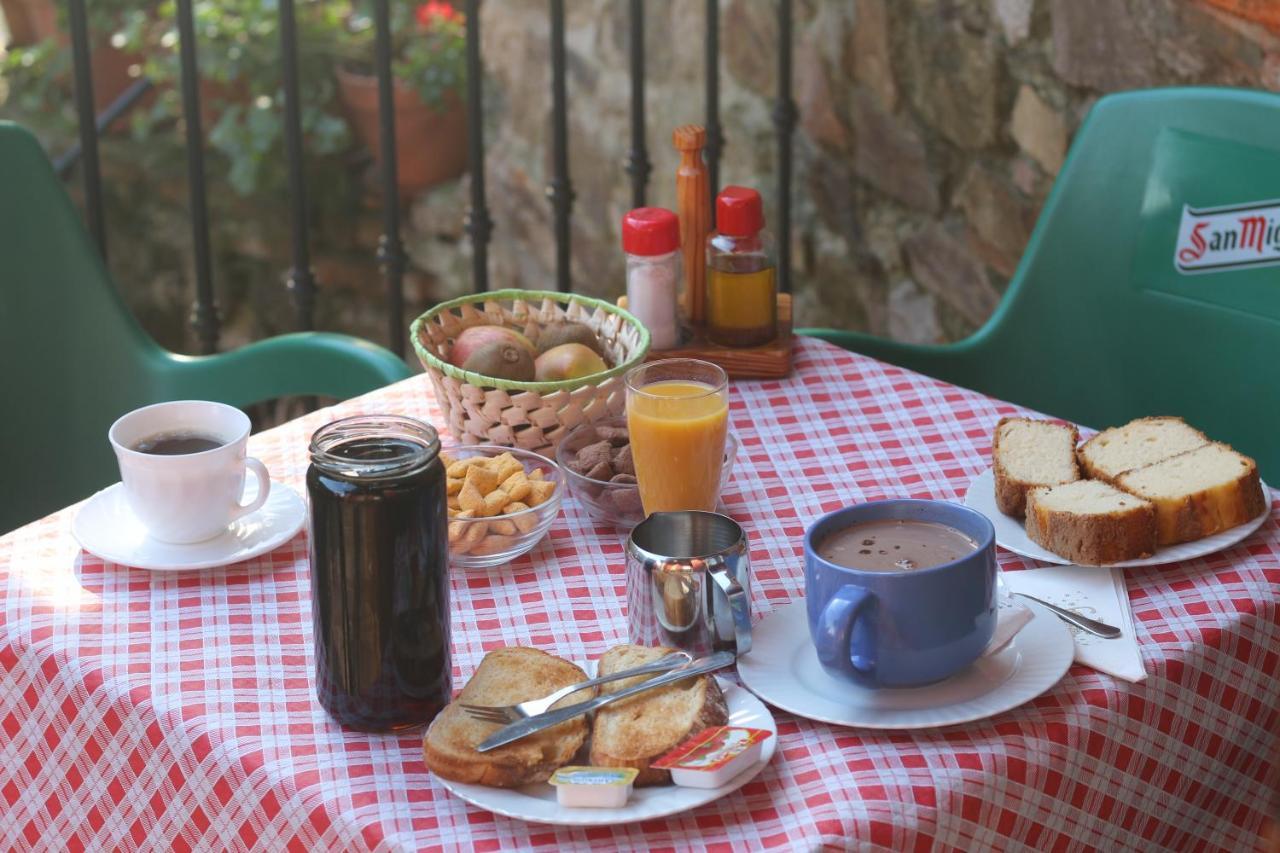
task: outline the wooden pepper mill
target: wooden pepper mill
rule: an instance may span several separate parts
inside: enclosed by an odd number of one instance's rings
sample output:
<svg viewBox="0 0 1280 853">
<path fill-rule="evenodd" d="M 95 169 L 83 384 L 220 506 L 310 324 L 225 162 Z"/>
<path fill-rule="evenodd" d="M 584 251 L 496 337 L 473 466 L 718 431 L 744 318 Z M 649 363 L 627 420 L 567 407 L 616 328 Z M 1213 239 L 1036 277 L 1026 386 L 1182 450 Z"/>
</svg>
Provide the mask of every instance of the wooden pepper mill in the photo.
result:
<svg viewBox="0 0 1280 853">
<path fill-rule="evenodd" d="M 706 320 L 706 275 L 705 244 L 711 229 L 711 216 L 709 178 L 701 155 L 705 144 L 705 129 L 697 125 L 683 125 L 673 131 L 673 145 L 682 155 L 676 174 L 677 203 L 685 281 L 685 303 L 690 323 L 696 328 L 704 327 Z"/>
</svg>

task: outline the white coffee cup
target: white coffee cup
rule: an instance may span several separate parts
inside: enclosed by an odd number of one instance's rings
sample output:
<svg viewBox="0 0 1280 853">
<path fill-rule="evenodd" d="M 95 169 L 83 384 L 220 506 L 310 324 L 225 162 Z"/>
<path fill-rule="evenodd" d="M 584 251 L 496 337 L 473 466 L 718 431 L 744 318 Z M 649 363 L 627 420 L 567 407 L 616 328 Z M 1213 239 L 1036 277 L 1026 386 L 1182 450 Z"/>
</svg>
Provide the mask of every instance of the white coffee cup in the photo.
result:
<svg viewBox="0 0 1280 853">
<path fill-rule="evenodd" d="M 142 407 L 119 418 L 109 430 L 109 440 L 116 454 L 128 504 L 154 540 L 178 544 L 201 542 L 219 535 L 235 520 L 262 507 L 271 491 L 268 469 L 258 460 L 245 455 L 251 425 L 248 416 L 232 406 L 208 401 L 174 401 Z M 133 449 L 142 441 L 166 434 L 192 434 L 219 440 L 220 446 L 206 451 L 177 455 L 158 455 Z M 246 506 L 239 503 L 244 487 L 246 468 L 253 471 L 258 481 L 258 496 Z"/>
</svg>

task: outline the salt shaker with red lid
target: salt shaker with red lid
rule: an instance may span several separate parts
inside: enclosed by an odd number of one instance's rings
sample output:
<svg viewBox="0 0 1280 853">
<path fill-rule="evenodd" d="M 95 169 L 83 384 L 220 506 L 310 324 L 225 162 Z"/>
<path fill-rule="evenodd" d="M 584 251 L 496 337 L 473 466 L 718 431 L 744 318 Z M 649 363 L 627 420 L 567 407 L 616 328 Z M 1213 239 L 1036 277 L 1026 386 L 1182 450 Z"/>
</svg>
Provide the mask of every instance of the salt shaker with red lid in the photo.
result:
<svg viewBox="0 0 1280 853">
<path fill-rule="evenodd" d="M 628 212 L 622 219 L 622 246 L 626 256 L 626 273 L 628 309 L 650 332 L 652 349 L 659 350 L 674 348 L 680 341 L 677 290 L 681 279 L 679 222 L 674 212 L 661 208 L 643 207 Z"/>
</svg>

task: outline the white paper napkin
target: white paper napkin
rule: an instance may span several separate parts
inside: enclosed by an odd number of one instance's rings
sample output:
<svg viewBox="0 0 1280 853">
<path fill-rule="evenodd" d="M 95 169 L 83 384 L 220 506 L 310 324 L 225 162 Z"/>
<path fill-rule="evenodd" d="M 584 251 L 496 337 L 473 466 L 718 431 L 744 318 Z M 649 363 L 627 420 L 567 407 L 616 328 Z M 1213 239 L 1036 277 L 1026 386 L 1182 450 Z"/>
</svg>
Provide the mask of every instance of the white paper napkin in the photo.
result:
<svg viewBox="0 0 1280 853">
<path fill-rule="evenodd" d="M 997 612 L 998 621 L 991 640 L 981 657 L 988 657 L 1001 651 L 1034 616 L 1033 611 L 1018 599 L 1002 596 Z"/>
<path fill-rule="evenodd" d="M 1121 628 L 1122 636 L 1111 640 L 1100 638 L 1068 624 L 1075 641 L 1075 660 L 1097 670 L 1131 682 L 1143 681 L 1147 675 L 1138 647 L 1133 619 L 1122 569 L 1090 566 L 1056 565 L 1002 573 L 1005 583 L 1011 591 L 1025 593 Z"/>
</svg>

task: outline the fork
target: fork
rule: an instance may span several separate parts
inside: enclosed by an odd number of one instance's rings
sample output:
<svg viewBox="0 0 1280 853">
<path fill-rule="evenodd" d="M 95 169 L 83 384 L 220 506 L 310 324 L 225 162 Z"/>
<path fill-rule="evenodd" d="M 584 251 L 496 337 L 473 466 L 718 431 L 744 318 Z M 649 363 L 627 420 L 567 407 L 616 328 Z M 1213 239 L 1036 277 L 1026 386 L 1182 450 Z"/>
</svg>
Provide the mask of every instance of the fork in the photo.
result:
<svg viewBox="0 0 1280 853">
<path fill-rule="evenodd" d="M 505 706 L 485 706 L 461 703 L 461 708 L 474 718 L 487 722 L 502 723 L 516 722 L 545 712 L 562 699 L 578 691 L 598 685 L 636 676 L 667 672 L 691 661 L 691 656 L 684 652 L 676 652 L 644 665 L 608 674 L 562 688 L 545 697 Z"/>
</svg>

